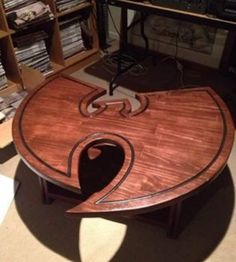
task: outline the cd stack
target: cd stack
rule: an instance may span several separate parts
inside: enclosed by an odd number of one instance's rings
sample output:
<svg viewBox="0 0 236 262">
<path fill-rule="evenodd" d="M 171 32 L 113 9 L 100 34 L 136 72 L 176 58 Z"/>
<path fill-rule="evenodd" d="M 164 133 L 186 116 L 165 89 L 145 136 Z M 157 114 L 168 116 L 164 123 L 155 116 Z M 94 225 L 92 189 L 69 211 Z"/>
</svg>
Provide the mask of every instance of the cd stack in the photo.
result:
<svg viewBox="0 0 236 262">
<path fill-rule="evenodd" d="M 60 30 L 60 34 L 64 58 L 67 58 L 74 55 L 75 54 L 84 50 L 85 50 L 85 48 L 82 36 L 80 21 L 80 17 L 77 16 L 67 20 L 59 22 Z"/>
<path fill-rule="evenodd" d="M 73 8 L 85 2 L 89 2 L 86 0 L 56 0 L 57 11 L 60 12 L 65 11 L 65 10 Z"/>
<path fill-rule="evenodd" d="M 5 73 L 5 71 L 2 65 L 1 60 L 1 52 L 0 54 L 0 90 L 1 90 L 7 87 L 7 79 Z"/>
<path fill-rule="evenodd" d="M 45 42 L 45 38 L 47 38 L 47 34 L 43 31 L 39 31 L 39 32 L 32 33 L 32 34 L 19 37 L 15 39 L 14 40 L 17 46 L 15 50 L 16 57 L 19 64 L 23 64 L 29 67 L 39 71 L 45 75 L 49 74 L 49 73 L 53 72 L 50 62 L 49 56 L 47 51 Z"/>
</svg>

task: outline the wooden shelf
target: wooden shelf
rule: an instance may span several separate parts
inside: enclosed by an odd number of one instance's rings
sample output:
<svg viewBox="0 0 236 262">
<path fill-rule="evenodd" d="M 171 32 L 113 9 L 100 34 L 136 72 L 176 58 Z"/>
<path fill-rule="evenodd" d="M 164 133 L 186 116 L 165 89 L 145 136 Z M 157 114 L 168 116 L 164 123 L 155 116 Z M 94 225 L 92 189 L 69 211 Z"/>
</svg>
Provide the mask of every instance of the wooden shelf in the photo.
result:
<svg viewBox="0 0 236 262">
<path fill-rule="evenodd" d="M 0 39 L 5 37 L 8 36 L 8 32 L 1 30 L 0 31 Z"/>
<path fill-rule="evenodd" d="M 16 31 L 12 29 L 9 28 L 8 30 L 10 35 L 11 33 L 11 35 L 16 33 Z"/>
<path fill-rule="evenodd" d="M 94 48 L 90 50 L 83 51 L 74 55 L 69 58 L 66 59 L 65 62 L 66 67 L 70 66 L 78 62 L 79 61 L 81 61 L 89 57 L 90 56 L 91 56 L 97 52 L 98 52 L 98 49 L 96 48 Z"/>
<path fill-rule="evenodd" d="M 0 96 L 7 96 L 12 93 L 17 91 L 21 90 L 21 88 L 19 84 L 15 83 L 8 79 L 7 83 L 7 87 L 2 90 L 0 90 Z"/>
<path fill-rule="evenodd" d="M 54 70 L 53 74 L 59 72 L 63 69 L 64 69 L 64 66 L 61 65 L 54 62 L 51 62 L 51 64 Z"/>
<path fill-rule="evenodd" d="M 0 1 L 0 30 L 7 31 L 7 22 L 4 9 L 3 5 L 3 1 L 4 0 Z"/>
<path fill-rule="evenodd" d="M 80 4 L 72 8 L 59 13 L 56 9 L 56 4 L 54 0 L 42 0 L 45 4 L 49 5 L 51 10 L 54 15 L 54 19 L 47 22 L 45 26 L 37 25 L 33 25 L 28 28 L 23 29 L 19 31 L 9 28 L 2 2 L 0 0 L 0 49 L 2 52 L 2 63 L 4 66 L 7 78 L 9 79 L 7 88 L 0 91 L 0 95 L 6 95 L 17 90 L 22 89 L 27 85 L 32 86 L 35 79 L 35 74 L 40 79 L 47 78 L 70 67 L 70 66 L 80 62 L 91 56 L 99 51 L 98 39 L 95 24 L 96 24 L 94 16 L 90 12 L 89 16 L 85 16 L 88 21 L 89 30 L 93 36 L 93 48 L 90 50 L 86 50 L 80 53 L 78 53 L 67 59 L 64 59 L 62 49 L 59 25 L 59 19 L 63 19 L 64 15 L 67 17 L 77 12 L 83 13 L 84 8 L 85 9 L 91 12 L 93 11 L 87 8 L 95 7 L 95 0 Z M 54 71 L 44 76 L 37 70 L 32 70 L 26 66 L 24 72 L 18 63 L 16 57 L 13 44 L 13 40 L 16 35 L 30 34 L 43 29 L 49 36 L 46 42 L 47 49 L 51 63 Z"/>
</svg>

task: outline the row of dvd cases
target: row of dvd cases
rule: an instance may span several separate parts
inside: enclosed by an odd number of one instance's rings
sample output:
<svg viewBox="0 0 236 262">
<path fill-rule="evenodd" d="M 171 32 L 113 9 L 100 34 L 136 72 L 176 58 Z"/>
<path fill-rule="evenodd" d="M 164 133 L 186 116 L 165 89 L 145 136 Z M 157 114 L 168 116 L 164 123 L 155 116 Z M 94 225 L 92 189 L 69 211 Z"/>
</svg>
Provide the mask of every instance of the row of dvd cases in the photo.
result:
<svg viewBox="0 0 236 262">
<path fill-rule="evenodd" d="M 25 87 L 27 71 L 23 78 L 22 68 L 29 68 L 38 72 L 47 77 L 79 62 L 97 53 L 99 49 L 94 11 L 95 9 L 95 1 L 72 1 L 72 7 L 59 12 L 57 5 L 57 1 L 52 0 L 44 1 L 29 1 L 29 5 L 20 6 L 19 9 L 7 10 L 4 1 L 0 0 L 0 50 L 1 56 L 0 64 L 2 79 L 2 89 L 0 85 L 0 96 L 7 94 Z M 32 18 L 31 13 L 35 14 L 35 10 L 40 11 L 44 9 L 43 19 L 40 17 Z M 11 13 L 16 12 L 19 17 L 26 21 L 21 27 L 21 21 Z M 9 6 L 13 1 L 8 1 Z M 63 5 L 63 0 L 58 2 Z M 45 9 L 47 9 L 47 15 L 45 15 Z"/>
</svg>

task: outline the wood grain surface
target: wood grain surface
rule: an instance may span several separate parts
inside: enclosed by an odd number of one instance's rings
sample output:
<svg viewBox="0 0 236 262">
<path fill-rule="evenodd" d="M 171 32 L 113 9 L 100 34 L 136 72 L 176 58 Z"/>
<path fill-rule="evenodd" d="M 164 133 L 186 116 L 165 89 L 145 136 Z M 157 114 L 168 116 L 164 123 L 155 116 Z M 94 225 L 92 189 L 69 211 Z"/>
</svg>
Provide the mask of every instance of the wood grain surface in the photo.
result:
<svg viewBox="0 0 236 262">
<path fill-rule="evenodd" d="M 109 101 L 92 101 L 104 94 L 105 90 L 70 78 L 61 76 L 54 79 L 42 85 L 30 94 L 21 105 L 16 114 L 13 125 L 13 136 L 16 147 L 23 160 L 36 174 L 57 185 L 82 194 L 84 201 L 69 211 L 71 213 L 96 214 L 116 212 L 127 212 L 136 213 L 145 212 L 186 198 L 214 179 L 225 166 L 232 147 L 234 136 L 234 127 L 229 111 L 220 97 L 209 87 L 140 94 L 136 96 L 141 106 L 134 112 L 128 99 Z M 94 103 L 94 112 L 89 112 L 88 107 L 90 103 Z"/>
</svg>

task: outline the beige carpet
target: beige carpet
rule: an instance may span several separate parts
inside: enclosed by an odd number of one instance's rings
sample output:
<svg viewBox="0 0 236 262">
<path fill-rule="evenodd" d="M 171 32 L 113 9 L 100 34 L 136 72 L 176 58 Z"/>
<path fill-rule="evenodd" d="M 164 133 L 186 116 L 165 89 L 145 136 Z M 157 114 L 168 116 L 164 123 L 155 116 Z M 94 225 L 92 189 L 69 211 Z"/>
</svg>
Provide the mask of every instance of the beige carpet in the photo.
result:
<svg viewBox="0 0 236 262">
<path fill-rule="evenodd" d="M 0 203 L 0 226 L 7 213 L 12 201 L 19 186 L 19 182 L 17 180 L 4 175 L 0 174 L 0 190 L 1 194 Z"/>
<path fill-rule="evenodd" d="M 123 219 L 111 220 L 99 218 L 92 218 L 72 219 L 66 216 L 64 211 L 72 206 L 68 203 L 57 201 L 50 205 L 43 205 L 41 201 L 37 178 L 20 160 L 19 156 L 14 154 L 14 147 L 10 146 L 0 153 L 0 172 L 21 182 L 21 185 L 0 228 L 0 261 L 6 262 L 29 261 L 52 261 L 58 262 L 63 261 L 104 262 L 110 261 L 115 262 L 155 262 L 192 262 L 196 261 L 221 262 L 231 262 L 236 261 L 235 245 L 236 241 L 236 223 L 234 206 L 235 202 L 236 167 L 236 142 L 227 167 L 211 187 L 197 196 L 194 201 L 186 204 L 183 221 L 186 221 L 182 232 L 177 240 L 167 238 L 163 229 L 158 226 L 133 220 Z M 72 74 L 84 80 L 107 85 L 103 80 L 87 75 L 83 71 Z M 117 96 L 129 95 L 132 101 L 133 94 L 122 89 L 116 91 Z"/>
</svg>

